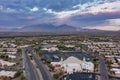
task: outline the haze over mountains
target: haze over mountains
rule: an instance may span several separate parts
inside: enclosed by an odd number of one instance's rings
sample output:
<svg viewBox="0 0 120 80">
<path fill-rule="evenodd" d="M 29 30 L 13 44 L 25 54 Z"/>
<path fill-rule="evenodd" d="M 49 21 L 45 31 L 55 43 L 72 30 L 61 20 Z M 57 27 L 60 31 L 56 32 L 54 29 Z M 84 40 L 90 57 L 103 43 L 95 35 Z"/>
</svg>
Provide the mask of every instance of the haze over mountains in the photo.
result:
<svg viewBox="0 0 120 80">
<path fill-rule="evenodd" d="M 72 26 L 65 24 L 60 25 L 46 24 L 36 24 L 38 25 L 25 26 L 21 28 L 0 28 L 0 32 L 47 32 L 58 33 L 62 32 L 69 33 L 84 32 L 101 32 L 106 30 L 89 29 L 86 29 L 78 27 Z"/>
</svg>

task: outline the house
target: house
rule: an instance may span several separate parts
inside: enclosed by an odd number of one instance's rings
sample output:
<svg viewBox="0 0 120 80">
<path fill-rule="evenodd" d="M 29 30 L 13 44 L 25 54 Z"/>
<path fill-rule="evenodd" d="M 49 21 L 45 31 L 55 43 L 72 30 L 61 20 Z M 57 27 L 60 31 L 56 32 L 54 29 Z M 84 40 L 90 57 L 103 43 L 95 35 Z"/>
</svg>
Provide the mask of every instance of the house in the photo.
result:
<svg viewBox="0 0 120 80">
<path fill-rule="evenodd" d="M 75 45 L 66 45 L 64 46 L 70 48 L 75 47 Z"/>
<path fill-rule="evenodd" d="M 116 75 L 120 75 L 120 69 L 116 68 L 113 68 L 109 71 L 113 71 Z"/>
<path fill-rule="evenodd" d="M 44 51 L 50 51 L 48 52 L 53 51 L 58 51 L 59 50 L 55 45 L 45 44 L 47 45 L 43 45 L 41 50 Z"/>
<path fill-rule="evenodd" d="M 8 54 L 8 57 L 14 59 L 16 58 L 16 56 L 11 54 Z"/>
<path fill-rule="evenodd" d="M 1 63 L 2 67 L 7 66 L 12 66 L 16 64 L 16 63 L 6 61 L 0 60 L 0 65 Z"/>
<path fill-rule="evenodd" d="M 55 47 L 52 47 L 48 48 L 43 48 L 40 50 L 45 51 L 50 51 L 48 52 L 53 51 L 58 51 L 59 49 Z"/>
<path fill-rule="evenodd" d="M 14 77 L 14 76 L 16 72 L 17 71 L 6 71 L 2 70 L 1 72 L 0 70 L 0 76 L 5 76 L 10 77 Z"/>
</svg>

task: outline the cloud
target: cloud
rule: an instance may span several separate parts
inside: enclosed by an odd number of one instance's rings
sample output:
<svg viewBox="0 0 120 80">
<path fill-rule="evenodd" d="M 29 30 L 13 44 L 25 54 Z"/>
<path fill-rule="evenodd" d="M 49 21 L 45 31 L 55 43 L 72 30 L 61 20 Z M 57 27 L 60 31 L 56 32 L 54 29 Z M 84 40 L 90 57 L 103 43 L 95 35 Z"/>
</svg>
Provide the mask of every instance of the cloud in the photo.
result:
<svg viewBox="0 0 120 80">
<path fill-rule="evenodd" d="M 0 11 L 6 13 L 13 13 L 17 12 L 15 9 L 7 7 L 7 8 L 2 5 L 0 5 Z"/>
<path fill-rule="evenodd" d="M 82 28 L 87 27 L 102 26 L 116 26 L 120 24 L 119 22 L 118 24 L 118 20 L 117 21 L 116 23 L 116 19 L 117 19 L 119 19 L 120 19 L 120 11 L 111 11 L 113 12 L 108 11 L 104 12 L 106 11 L 103 12 L 84 12 L 79 14 L 75 14 L 74 16 L 74 14 L 71 16 L 67 18 L 58 18 L 58 21 L 60 21 L 60 23 L 63 23 L 66 24 L 64 23 L 68 24 L 78 27 L 84 27 Z"/>
<path fill-rule="evenodd" d="M 56 12 L 51 9 L 43 8 L 43 10 L 47 13 L 55 14 Z"/>
<path fill-rule="evenodd" d="M 0 3 L 0 25 L 7 26 L 18 26 L 35 24 L 44 23 L 62 24 L 68 24 L 79 27 L 87 27 L 106 26 L 119 26 L 120 24 L 119 20 L 120 18 L 120 0 L 51 0 L 13 0 L 1 0 Z M 4 14 L 6 15 L 3 15 Z"/>
<path fill-rule="evenodd" d="M 113 11 L 109 10 L 104 10 L 106 11 L 102 11 L 98 12 L 94 11 L 85 12 L 75 15 L 71 16 L 70 19 L 77 21 L 91 21 L 89 22 L 93 21 L 97 21 L 109 19 L 113 19 L 120 18 L 120 11 L 116 11 L 112 10 Z"/>
<path fill-rule="evenodd" d="M 109 24 L 113 26 L 113 25 L 120 26 L 120 19 L 110 19 L 108 20 Z"/>
<path fill-rule="evenodd" d="M 120 25 L 119 27 L 117 26 L 98 26 L 94 27 L 86 27 L 84 28 L 91 29 L 96 29 L 101 30 L 112 31 L 116 31 L 120 30 Z"/>
<path fill-rule="evenodd" d="M 6 8 L 5 12 L 12 13 L 16 12 L 16 10 L 11 8 Z"/>
<path fill-rule="evenodd" d="M 0 10 L 3 10 L 3 6 L 1 4 L 0 6 Z"/>
<path fill-rule="evenodd" d="M 57 18 L 65 18 L 80 14 L 89 14 L 87 13 L 91 14 L 95 14 L 94 15 L 99 13 L 112 12 L 119 11 L 120 10 L 120 6 L 118 5 L 120 5 L 120 1 L 112 2 L 113 3 L 108 2 L 100 4 L 102 3 L 99 1 L 97 2 L 91 2 L 90 4 L 90 2 L 83 4 L 79 4 L 72 7 L 72 8 L 76 8 L 78 9 L 70 10 L 72 9 L 68 10 L 65 10 L 57 12 L 58 11 L 54 11 L 54 9 L 50 9 L 44 8 L 44 10 L 48 13 L 55 15 L 56 15 Z"/>
<path fill-rule="evenodd" d="M 39 8 L 37 7 L 32 7 L 34 8 L 30 9 L 30 11 L 35 12 L 39 10 Z"/>
<path fill-rule="evenodd" d="M 69 11 L 64 11 L 58 12 L 54 11 L 51 9 L 43 8 L 44 12 L 45 10 L 47 14 L 48 13 L 52 14 L 56 16 L 56 18 L 66 18 L 72 16 L 72 14 L 74 14 L 78 12 L 79 12 L 79 10 Z"/>
</svg>

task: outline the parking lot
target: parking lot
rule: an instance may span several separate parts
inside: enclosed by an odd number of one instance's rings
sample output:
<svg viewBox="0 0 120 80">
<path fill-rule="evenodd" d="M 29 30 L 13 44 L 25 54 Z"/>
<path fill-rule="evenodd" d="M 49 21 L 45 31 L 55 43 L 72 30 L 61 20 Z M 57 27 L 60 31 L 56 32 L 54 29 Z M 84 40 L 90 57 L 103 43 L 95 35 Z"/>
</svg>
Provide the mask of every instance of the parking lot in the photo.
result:
<svg viewBox="0 0 120 80">
<path fill-rule="evenodd" d="M 64 80 L 95 80 L 95 74 L 89 73 L 76 73 L 72 74 L 69 74 L 65 76 L 64 75 Z"/>
<path fill-rule="evenodd" d="M 66 59 L 71 56 L 72 56 L 76 57 L 81 60 L 84 58 L 86 58 L 86 61 L 91 61 L 93 59 L 91 57 L 82 53 L 78 52 L 68 52 L 60 53 L 56 52 L 52 53 L 46 52 L 42 52 L 42 56 L 44 56 L 46 60 L 55 61 L 60 61 L 62 57 L 64 61 Z"/>
</svg>

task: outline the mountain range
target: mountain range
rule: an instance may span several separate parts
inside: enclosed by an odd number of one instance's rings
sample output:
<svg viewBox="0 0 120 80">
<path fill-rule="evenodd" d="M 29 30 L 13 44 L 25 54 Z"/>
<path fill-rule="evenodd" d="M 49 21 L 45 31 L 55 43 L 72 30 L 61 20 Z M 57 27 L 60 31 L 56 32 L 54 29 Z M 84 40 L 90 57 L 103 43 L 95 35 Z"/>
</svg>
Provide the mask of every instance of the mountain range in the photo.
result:
<svg viewBox="0 0 120 80">
<path fill-rule="evenodd" d="M 35 25 L 25 26 L 21 28 L 0 28 L 0 32 L 45 32 L 60 33 L 70 33 L 85 32 L 105 32 L 105 31 L 94 29 L 86 29 L 75 27 L 65 24 L 60 25 L 46 24 L 39 24 Z"/>
</svg>

